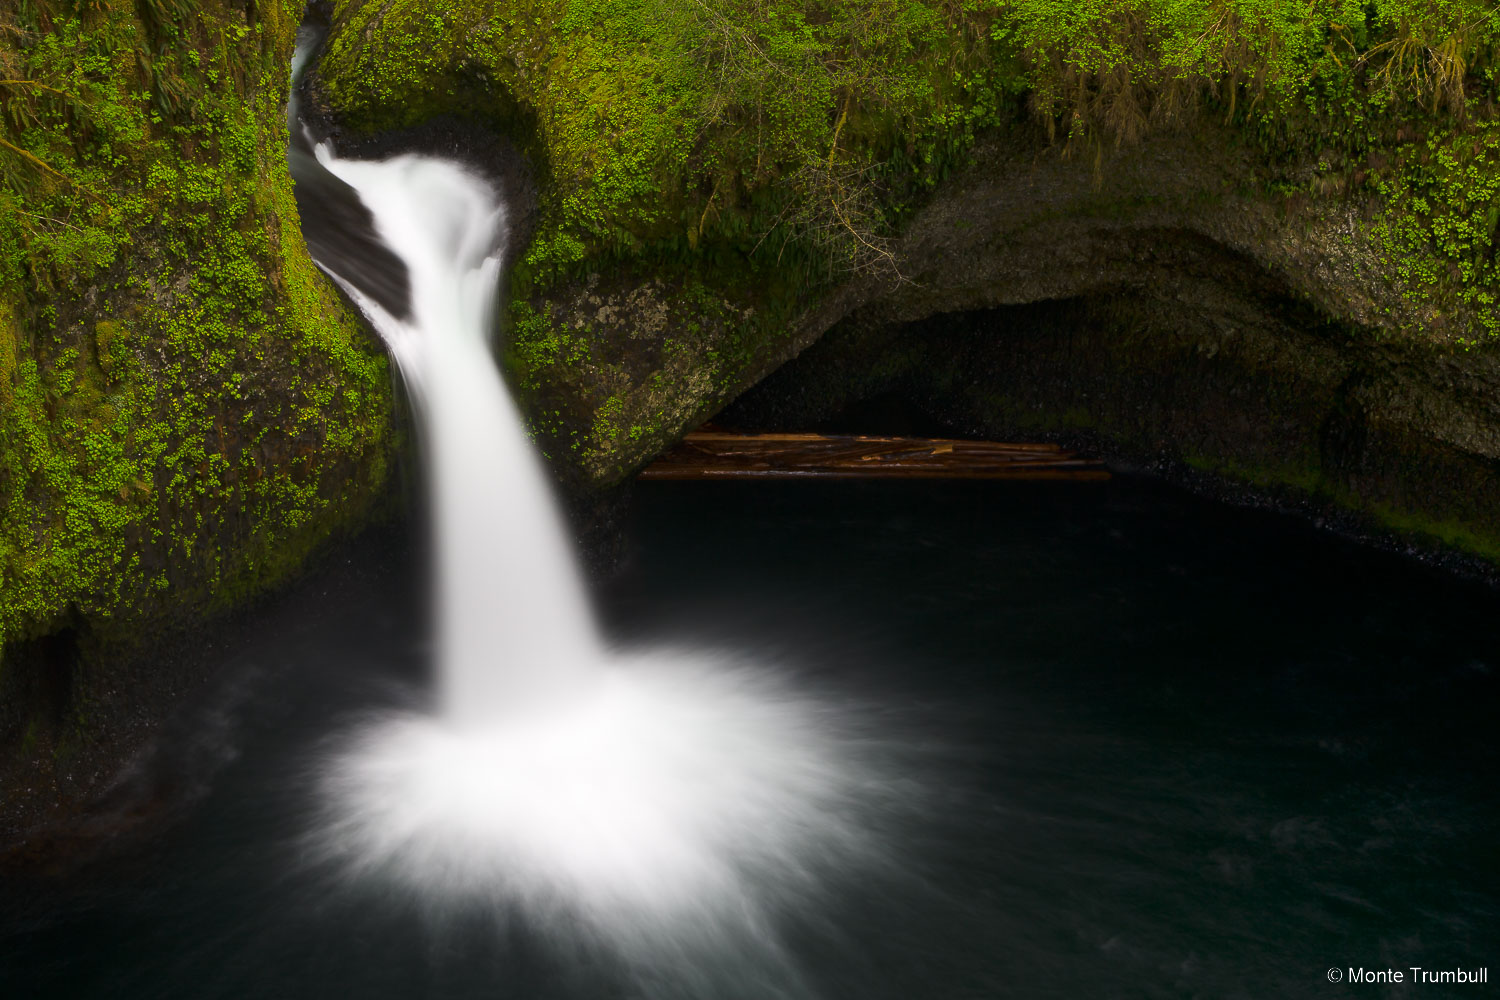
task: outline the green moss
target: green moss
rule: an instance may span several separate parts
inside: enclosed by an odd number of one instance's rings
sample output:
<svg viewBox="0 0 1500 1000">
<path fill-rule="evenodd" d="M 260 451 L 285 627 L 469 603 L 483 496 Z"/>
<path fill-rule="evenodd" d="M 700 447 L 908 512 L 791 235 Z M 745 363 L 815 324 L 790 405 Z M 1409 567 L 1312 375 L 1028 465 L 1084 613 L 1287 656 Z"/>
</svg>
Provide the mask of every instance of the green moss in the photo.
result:
<svg viewBox="0 0 1500 1000">
<path fill-rule="evenodd" d="M 1500 279 L 1496 266 L 1496 219 L 1500 217 L 1495 114 L 1500 92 L 1500 16 L 1493 0 L 1385 0 L 1307 5 L 1296 0 L 1102 0 L 1062 5 L 1046 0 L 1000 0 L 992 32 L 1024 69 L 1031 102 L 1062 141 L 1099 151 L 1104 144 L 1148 140 L 1151 132 L 1211 111 L 1239 127 L 1247 146 L 1257 150 L 1256 178 L 1265 191 L 1283 196 L 1295 207 L 1340 200 L 1361 206 L 1368 228 L 1352 236 L 1411 308 L 1381 324 L 1391 333 L 1469 346 L 1500 331 L 1493 303 Z"/>
<path fill-rule="evenodd" d="M 1383 527 L 1398 535 L 1425 539 L 1428 543 L 1467 553 L 1500 565 L 1500 536 L 1476 529 L 1475 522 L 1447 519 L 1419 511 L 1398 508 L 1386 503 L 1373 503 L 1333 482 L 1318 467 L 1283 464 L 1249 466 L 1217 457 L 1190 455 L 1184 459 L 1190 467 L 1263 488 L 1286 488 L 1306 496 L 1317 497 L 1349 510 L 1361 512 Z"/>
<path fill-rule="evenodd" d="M 1462 346 L 1473 346 L 1479 338 L 1500 334 L 1500 312 L 1494 308 L 1500 288 L 1500 263 L 1496 254 L 1497 227 L 1500 223 L 1500 121 L 1478 121 L 1447 128 L 1435 127 L 1421 140 L 1395 146 L 1389 175 L 1375 181 L 1383 196 L 1383 211 L 1374 219 L 1373 232 L 1383 246 L 1406 300 L 1425 309 L 1418 328 L 1441 324 L 1442 319 L 1460 310 L 1472 327 L 1458 331 L 1455 338 Z"/>
<path fill-rule="evenodd" d="M 330 100 L 355 127 L 375 130 L 410 124 L 440 111 L 472 113 L 525 142 L 545 171 L 541 224 L 517 278 L 544 284 L 577 275 L 583 260 L 687 252 L 705 256 L 758 252 L 826 279 L 830 267 L 864 265 L 881 256 L 881 239 L 897 222 L 875 194 L 880 189 L 934 184 L 953 135 L 970 130 L 976 102 L 957 99 L 968 85 L 954 74 L 982 41 L 955 29 L 967 18 L 960 9 L 907 1 L 739 4 L 605 0 L 488 3 L 466 0 L 343 1 L 319 75 Z M 900 124 L 917 123 L 921 142 L 898 142 Z"/>
<path fill-rule="evenodd" d="M 1500 565 L 1500 535 L 1482 533 L 1473 530 L 1473 525 L 1455 521 L 1435 519 L 1407 511 L 1397 510 L 1386 505 L 1375 505 L 1371 510 L 1380 523 L 1395 532 L 1405 535 L 1413 535 L 1434 540 L 1450 548 L 1480 557 L 1494 564 Z"/>
<path fill-rule="evenodd" d="M 1342 502 L 1345 506 L 1357 509 L 1365 506 L 1355 498 L 1338 491 L 1317 466 L 1284 463 L 1249 465 L 1217 456 L 1189 453 L 1183 456 L 1183 461 L 1191 468 L 1260 487 L 1290 488 L 1302 494 Z"/>
<path fill-rule="evenodd" d="M 309 260 L 302 242 L 284 156 L 286 69 L 300 5 L 280 0 L 245 8 L 220 2 L 196 2 L 179 17 L 155 17 L 153 5 L 30 3 L 0 19 L 4 145 L 0 147 L 0 585 L 0 643 L 47 631 L 67 610 L 96 625 L 139 623 L 175 610 L 223 606 L 285 576 L 327 535 L 367 510 L 384 479 L 390 447 L 388 375 L 383 357 Z"/>
<path fill-rule="evenodd" d="M 515 300 L 506 360 L 543 453 L 594 486 L 616 482 L 665 447 L 687 426 L 701 420 L 739 391 L 744 373 L 789 336 L 790 315 L 761 303 L 781 301 L 753 271 L 738 276 L 665 259 L 651 272 L 627 273 L 606 284 L 596 275 L 579 282 L 568 296 Z"/>
</svg>

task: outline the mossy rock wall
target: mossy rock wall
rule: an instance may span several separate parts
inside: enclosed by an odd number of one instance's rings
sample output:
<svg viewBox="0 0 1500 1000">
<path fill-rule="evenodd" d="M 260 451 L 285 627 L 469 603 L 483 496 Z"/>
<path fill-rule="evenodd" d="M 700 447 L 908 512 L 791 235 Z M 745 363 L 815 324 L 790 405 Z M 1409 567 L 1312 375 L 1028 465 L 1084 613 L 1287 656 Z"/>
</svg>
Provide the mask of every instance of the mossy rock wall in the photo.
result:
<svg viewBox="0 0 1500 1000">
<path fill-rule="evenodd" d="M 923 3 L 726 5 L 686 3 L 339 0 L 323 58 L 310 77 L 312 105 L 327 109 L 350 134 L 400 129 L 437 115 L 459 115 L 513 138 L 535 165 L 540 199 L 534 235 L 511 276 L 511 326 L 506 357 L 544 451 L 582 489 L 617 483 L 808 339 L 803 314 L 812 297 L 878 257 L 905 200 L 935 184 L 969 126 L 961 114 L 952 128 L 927 128 L 919 142 L 902 141 L 897 125 L 903 119 L 933 121 L 961 105 L 967 84 L 953 75 L 970 44 L 950 32 L 939 7 Z M 882 203 L 876 188 L 902 194 Z M 824 58 L 835 47 L 848 58 Z M 833 203 L 841 184 L 850 195 Z"/>
<path fill-rule="evenodd" d="M 1319 510 L 1345 512 L 1352 530 L 1401 535 L 1500 564 L 1500 340 L 1468 337 L 1462 314 L 1409 296 L 1380 232 L 1367 222 L 1379 207 L 1353 198 L 1315 202 L 1250 183 L 1254 155 L 1229 132 L 1201 129 L 1105 156 L 1103 175 L 1017 135 L 978 149 L 979 163 L 944 187 L 909 227 L 900 248 L 910 286 L 858 295 L 840 321 L 811 348 L 738 401 L 721 419 L 747 427 L 806 428 L 858 410 L 862 401 L 894 394 L 930 424 L 924 430 L 994 437 L 1059 438 L 1131 464 L 1200 472 Z"/>
<path fill-rule="evenodd" d="M 1233 499 L 1289 505 L 1352 534 L 1437 555 L 1460 554 L 1457 565 L 1500 564 L 1500 351 L 1452 354 L 1385 344 L 1309 315 L 1273 286 L 1269 296 L 1226 292 L 1212 266 L 1253 269 L 1253 263 L 1181 232 L 1151 232 L 1151 252 L 1176 259 L 1173 279 L 1090 289 L 1079 296 L 933 316 L 917 322 L 869 326 L 853 321 L 840 325 L 717 417 L 726 427 L 958 435 L 1004 440 L 1055 440 L 1107 458 L 1124 469 L 1150 470 Z"/>
<path fill-rule="evenodd" d="M 134 3 L 29 0 L 0 7 L 0 520 L 0 737 L 37 757 L 39 732 L 59 746 L 100 736 L 100 721 L 145 694 L 85 670 L 61 686 L 33 675 L 74 655 L 38 655 L 34 639 L 64 629 L 79 650 L 127 648 L 160 630 L 236 604 L 287 577 L 331 534 L 360 524 L 382 497 L 393 453 L 391 380 L 381 350 L 306 254 L 286 165 L 285 99 L 300 4 L 284 0 L 144 0 Z"/>
<path fill-rule="evenodd" d="M 1481 348 L 1499 331 L 1496 231 L 1500 218 L 1499 21 L 1489 0 L 1309 6 L 1287 0 L 1128 0 L 1061 6 L 1039 0 L 984 0 L 958 5 L 909 0 L 637 3 L 624 0 L 338 0 L 326 56 L 313 81 L 321 103 L 352 132 L 377 132 L 452 113 L 513 136 L 535 162 L 541 192 L 536 236 L 514 273 L 507 361 L 542 445 L 559 468 L 585 489 L 620 482 L 671 441 L 850 314 L 892 321 L 1074 294 L 1091 259 L 1126 283 L 1143 268 L 1111 251 L 1114 232 L 1157 225 L 1197 233 L 1273 273 L 1318 320 L 1444 353 Z"/>
</svg>

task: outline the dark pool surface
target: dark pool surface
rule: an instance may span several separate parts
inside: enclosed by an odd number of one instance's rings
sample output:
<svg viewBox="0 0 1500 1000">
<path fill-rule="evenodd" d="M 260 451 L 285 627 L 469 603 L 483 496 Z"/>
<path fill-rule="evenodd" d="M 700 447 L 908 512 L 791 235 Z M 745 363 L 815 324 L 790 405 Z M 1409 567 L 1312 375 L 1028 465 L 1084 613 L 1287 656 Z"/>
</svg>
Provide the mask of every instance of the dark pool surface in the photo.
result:
<svg viewBox="0 0 1500 1000">
<path fill-rule="evenodd" d="M 866 997 L 1292 997 L 1493 995 L 1500 977 L 1500 596 L 1328 537 L 1295 520 L 1219 507 L 1153 484 L 1121 479 L 1103 486 L 975 483 L 662 483 L 637 486 L 625 573 L 601 595 L 612 631 L 626 641 L 693 640 L 748 649 L 820 690 L 890 710 L 893 728 L 923 748 L 910 780 L 923 790 L 923 814 L 905 819 L 891 842 L 903 879 L 847 879 L 774 927 L 800 974 L 795 983 L 744 976 L 641 976 L 585 941 L 567 947 L 532 932 L 523 914 L 437 913 L 379 885 L 348 884 L 310 869 L 301 853 L 322 742 L 363 710 L 402 699 L 423 674 L 424 648 L 409 556 L 400 545 L 375 544 L 268 609 L 230 655 L 233 696 L 198 710 L 180 738 L 190 753 L 216 759 L 209 791 L 178 824 L 146 845 L 67 878 L 0 885 L 0 997 L 611 997 L 692 995 Z M 1328 970 L 1411 968 L 1490 970 L 1491 986 L 1330 984 Z"/>
</svg>

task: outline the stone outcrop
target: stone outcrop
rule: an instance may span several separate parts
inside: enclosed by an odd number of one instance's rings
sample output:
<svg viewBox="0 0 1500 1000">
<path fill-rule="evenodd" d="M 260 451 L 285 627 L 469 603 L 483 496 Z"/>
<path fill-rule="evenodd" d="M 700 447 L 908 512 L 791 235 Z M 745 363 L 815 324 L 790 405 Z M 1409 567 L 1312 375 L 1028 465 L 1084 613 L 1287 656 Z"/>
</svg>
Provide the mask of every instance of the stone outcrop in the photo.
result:
<svg viewBox="0 0 1500 1000">
<path fill-rule="evenodd" d="M 329 539 L 366 523 L 382 506 L 398 441 L 390 371 L 381 347 L 306 254 L 287 168 L 285 109 L 290 59 L 302 5 L 288 2 L 88 4 L 40 1 L 0 11 L 0 507 L 0 828 L 19 822 L 31 803 L 76 799 L 96 790 L 210 666 L 171 667 L 157 655 L 158 646 L 290 579 Z"/>
</svg>

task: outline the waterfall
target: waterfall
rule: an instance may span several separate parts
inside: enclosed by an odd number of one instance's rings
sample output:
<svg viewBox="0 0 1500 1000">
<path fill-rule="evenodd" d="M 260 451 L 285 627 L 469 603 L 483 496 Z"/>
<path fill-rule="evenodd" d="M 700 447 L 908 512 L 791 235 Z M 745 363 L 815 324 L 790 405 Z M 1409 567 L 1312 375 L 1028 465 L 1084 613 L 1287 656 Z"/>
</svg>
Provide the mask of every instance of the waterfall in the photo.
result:
<svg viewBox="0 0 1500 1000">
<path fill-rule="evenodd" d="M 541 466 L 491 356 L 490 341 L 505 215 L 487 183 L 452 163 L 411 155 L 378 162 L 339 160 L 324 145 L 316 152 L 325 169 L 352 187 L 372 213 L 378 233 L 406 264 L 410 289 L 409 318 L 397 319 L 351 284 L 346 285 L 389 346 L 407 382 L 419 420 L 435 514 L 439 675 L 443 710 L 450 719 L 481 725 L 504 713 L 534 713 L 544 705 L 562 703 L 599 677 L 603 655 L 587 600 Z"/>
<path fill-rule="evenodd" d="M 873 864 L 880 853 L 865 822 L 887 787 L 867 759 L 877 740 L 859 731 L 849 711 L 796 690 L 773 670 L 720 652 L 676 649 L 612 650 L 602 641 L 541 465 L 492 357 L 490 337 L 505 235 L 505 209 L 487 182 L 457 164 L 415 154 L 372 161 L 340 158 L 326 142 L 291 160 L 313 257 L 349 292 L 390 348 L 412 396 L 435 518 L 437 703 L 367 721 L 336 739 L 317 779 L 325 807 L 309 853 L 355 880 L 383 879 L 430 903 L 523 913 L 529 925 L 613 946 L 630 966 L 685 984 L 678 993 L 715 995 L 796 995 L 798 976 L 774 924 L 789 913 L 803 920 L 825 874 Z"/>
</svg>

